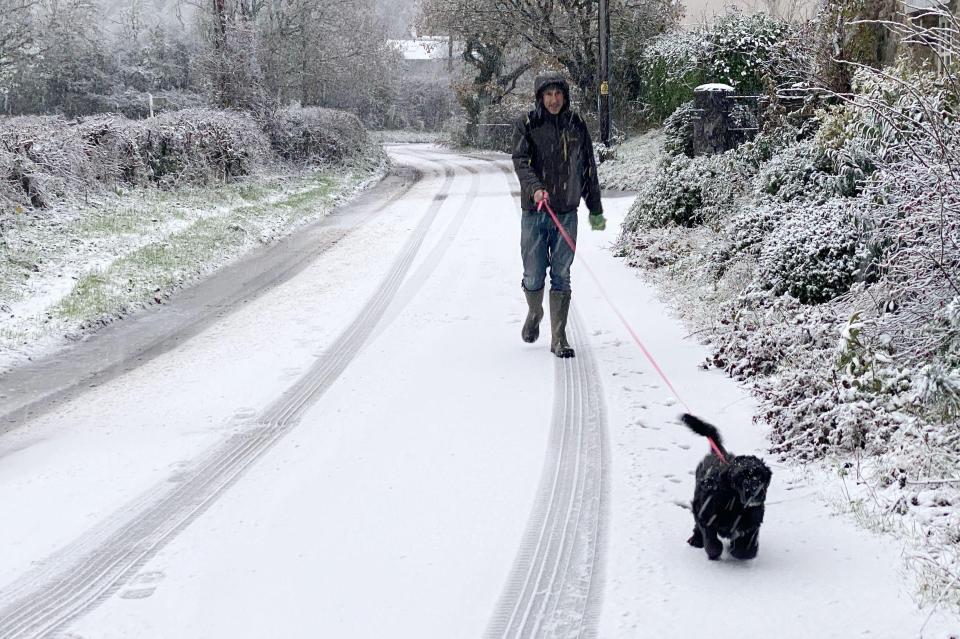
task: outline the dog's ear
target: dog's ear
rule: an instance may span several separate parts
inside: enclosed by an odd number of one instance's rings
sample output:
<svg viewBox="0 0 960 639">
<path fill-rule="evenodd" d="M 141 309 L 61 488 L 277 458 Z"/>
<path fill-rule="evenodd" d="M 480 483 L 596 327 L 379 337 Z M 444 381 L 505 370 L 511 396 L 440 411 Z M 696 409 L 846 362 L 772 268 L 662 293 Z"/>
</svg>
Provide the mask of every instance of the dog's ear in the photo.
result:
<svg viewBox="0 0 960 639">
<path fill-rule="evenodd" d="M 772 471 L 765 463 L 761 461 L 761 469 L 762 475 L 764 479 L 764 484 L 769 485 L 772 479 Z"/>
</svg>

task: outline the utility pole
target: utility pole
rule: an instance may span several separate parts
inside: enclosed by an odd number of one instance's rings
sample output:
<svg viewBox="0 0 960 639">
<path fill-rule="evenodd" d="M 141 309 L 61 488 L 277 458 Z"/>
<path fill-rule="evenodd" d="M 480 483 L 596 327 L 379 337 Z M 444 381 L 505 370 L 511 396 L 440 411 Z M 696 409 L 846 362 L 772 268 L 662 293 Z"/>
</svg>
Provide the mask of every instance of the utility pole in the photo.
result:
<svg viewBox="0 0 960 639">
<path fill-rule="evenodd" d="M 599 0 L 599 84 L 598 107 L 600 122 L 600 133 L 601 141 L 609 147 L 611 126 L 610 109 L 609 71 L 610 43 L 609 35 L 610 27 L 609 4 L 608 0 Z"/>
</svg>

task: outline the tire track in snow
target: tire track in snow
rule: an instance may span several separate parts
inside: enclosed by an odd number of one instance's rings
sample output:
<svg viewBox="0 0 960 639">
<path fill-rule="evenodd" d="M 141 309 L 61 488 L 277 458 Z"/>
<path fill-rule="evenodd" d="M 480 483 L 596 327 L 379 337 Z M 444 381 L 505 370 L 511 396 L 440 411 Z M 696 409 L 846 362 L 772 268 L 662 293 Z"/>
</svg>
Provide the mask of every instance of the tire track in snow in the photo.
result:
<svg viewBox="0 0 960 639">
<path fill-rule="evenodd" d="M 602 591 L 608 497 L 607 436 L 602 387 L 595 359 L 587 341 L 579 313 L 572 309 L 569 327 L 578 355 L 571 359 L 557 359 L 555 365 L 555 394 L 550 439 L 535 502 L 512 570 L 485 634 L 486 639 L 550 637 L 578 638 L 596 636 Z M 512 187 L 512 171 L 494 159 Z"/>
<path fill-rule="evenodd" d="M 511 573 L 486 633 L 487 638 L 578 637 L 596 637 L 602 582 L 603 553 L 608 499 L 606 427 L 602 391 L 593 354 L 582 338 L 583 330 L 579 314 L 571 314 L 577 357 L 565 360 L 557 359 L 555 371 L 555 396 L 550 439 L 536 499 Z"/>
<path fill-rule="evenodd" d="M 449 166 L 443 169 L 444 181 L 430 206 L 379 287 L 355 319 L 318 360 L 316 365 L 257 418 L 209 452 L 179 477 L 179 485 L 172 489 L 162 486 L 139 499 L 52 557 L 0 593 L 0 638 L 15 639 L 51 636 L 110 596 L 135 575 L 142 565 L 202 513 L 255 462 L 296 425 L 305 408 L 319 398 L 357 354 L 382 317 L 443 204 L 452 185 L 456 173 Z"/>
<path fill-rule="evenodd" d="M 383 321 L 379 323 L 373 337 L 377 337 L 402 311 L 428 279 L 442 259 L 458 234 L 476 199 L 479 189 L 477 177 L 481 172 L 471 163 L 459 164 L 472 175 L 471 186 L 467 194 L 464 205 L 460 207 L 456 216 L 448 225 L 439 241 L 425 257 L 420 265 L 406 280 L 387 310 Z M 457 156 L 461 161 L 463 156 Z"/>
</svg>

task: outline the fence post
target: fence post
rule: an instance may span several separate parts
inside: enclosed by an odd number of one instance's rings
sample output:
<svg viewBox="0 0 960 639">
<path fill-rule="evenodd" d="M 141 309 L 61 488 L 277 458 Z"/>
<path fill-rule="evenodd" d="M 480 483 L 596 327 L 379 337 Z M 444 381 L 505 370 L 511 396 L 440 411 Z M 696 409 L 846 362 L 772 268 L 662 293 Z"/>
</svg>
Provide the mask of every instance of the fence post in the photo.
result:
<svg viewBox="0 0 960 639">
<path fill-rule="evenodd" d="M 734 92 L 733 87 L 724 84 L 714 83 L 697 86 L 694 92 L 694 106 L 700 112 L 700 117 L 694 121 L 693 150 L 695 156 L 721 153 L 730 148 L 729 124 L 728 120 L 730 107 L 729 98 Z"/>
</svg>

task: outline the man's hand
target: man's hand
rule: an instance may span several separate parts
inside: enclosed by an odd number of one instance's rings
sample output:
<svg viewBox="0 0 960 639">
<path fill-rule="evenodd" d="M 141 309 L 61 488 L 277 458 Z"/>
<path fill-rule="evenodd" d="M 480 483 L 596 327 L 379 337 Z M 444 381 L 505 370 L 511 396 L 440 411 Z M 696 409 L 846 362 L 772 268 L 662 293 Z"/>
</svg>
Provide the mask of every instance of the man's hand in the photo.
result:
<svg viewBox="0 0 960 639">
<path fill-rule="evenodd" d="M 534 192 L 534 202 L 539 205 L 542 201 L 546 200 L 549 204 L 549 195 L 547 191 L 543 189 L 539 189 Z"/>
<path fill-rule="evenodd" d="M 605 230 L 606 226 L 606 220 L 602 212 L 599 212 L 595 214 L 591 213 L 588 218 L 590 223 L 591 229 L 595 231 L 601 231 Z"/>
</svg>

